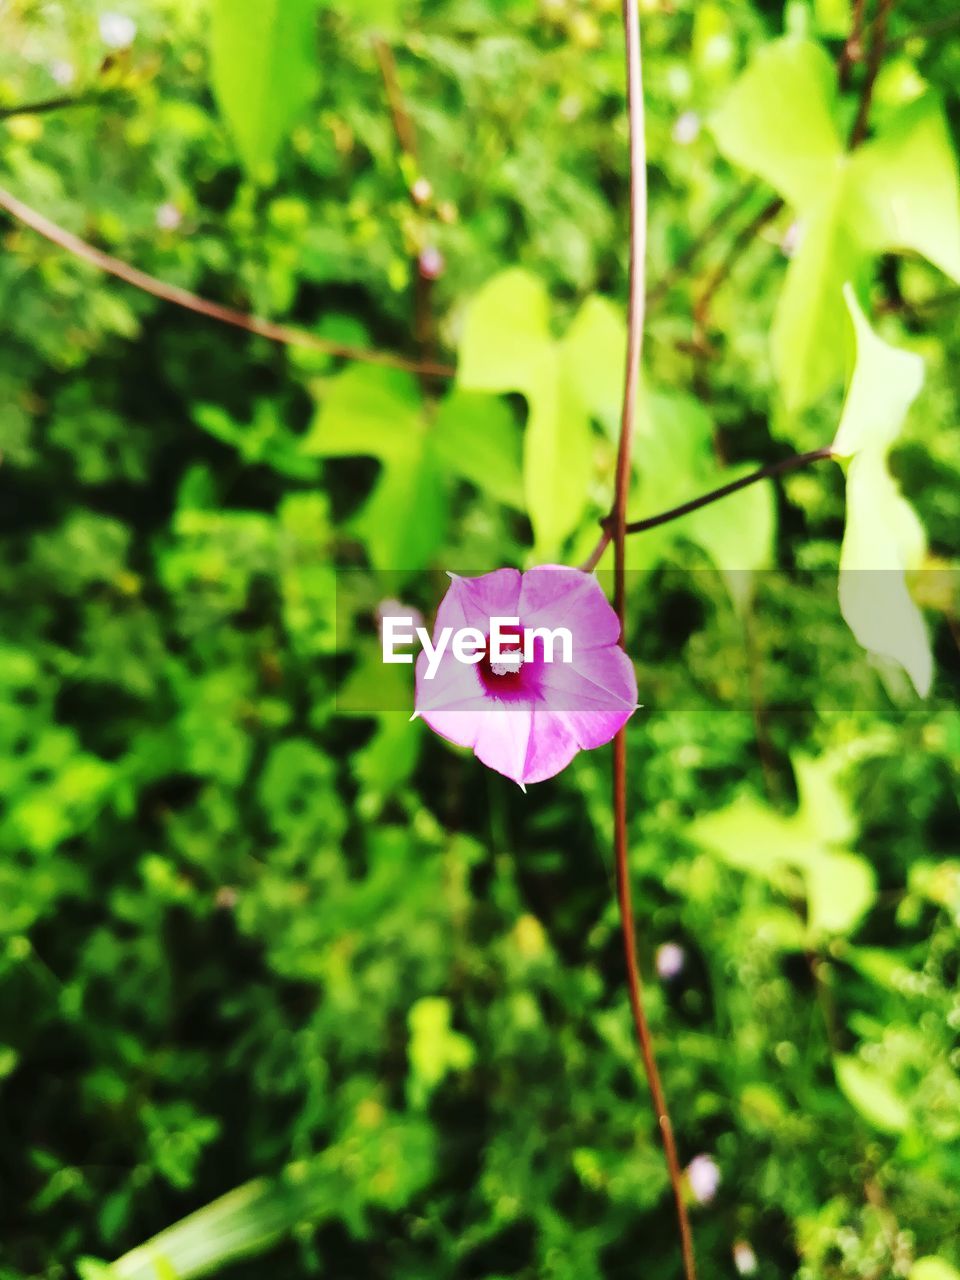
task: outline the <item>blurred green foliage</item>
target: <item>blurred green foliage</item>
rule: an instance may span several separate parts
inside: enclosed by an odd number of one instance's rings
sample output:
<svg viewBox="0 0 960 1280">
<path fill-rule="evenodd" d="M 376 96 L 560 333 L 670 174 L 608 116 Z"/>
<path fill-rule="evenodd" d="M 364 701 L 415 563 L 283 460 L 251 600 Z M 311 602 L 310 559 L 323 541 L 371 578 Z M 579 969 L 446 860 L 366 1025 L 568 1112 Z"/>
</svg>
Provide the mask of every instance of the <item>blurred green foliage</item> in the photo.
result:
<svg viewBox="0 0 960 1280">
<path fill-rule="evenodd" d="M 335 696 L 344 660 L 355 690 L 374 678 L 377 599 L 336 602 L 335 564 L 383 569 L 427 616 L 438 600 L 432 571 L 585 558 L 610 503 L 623 359 L 627 188 L 622 35 L 614 0 L 379 0 L 375 3 L 11 0 L 0 6 L 0 184 L 75 233 L 164 280 L 340 343 L 456 362 L 454 384 L 232 332 L 104 277 L 10 220 L 2 225 L 0 403 L 0 1278 L 301 1277 L 665 1280 L 678 1272 L 666 1177 L 632 1037 L 610 880 L 609 759 L 596 751 L 526 796 L 391 709 L 363 715 Z M 722 1177 L 714 1198 L 689 1184 L 702 1275 L 756 1274 L 804 1280 L 955 1280 L 960 1262 L 960 847 L 956 536 L 960 523 L 957 132 L 960 49 L 951 0 L 896 3 L 863 147 L 846 150 L 867 75 L 861 59 L 840 93 L 834 68 L 853 20 L 847 0 L 738 3 L 642 0 L 651 189 L 647 350 L 630 515 L 646 516 L 796 450 L 837 444 L 844 468 L 825 462 L 631 539 L 629 642 L 645 708 L 631 721 L 631 855 L 652 1018 L 682 1159 L 711 1159 Z M 911 619 L 906 649 L 849 588 L 837 598 L 842 564 L 887 570 L 889 617 Z M 396 89 L 418 153 L 396 137 Z M 786 202 L 730 251 L 775 193 Z M 83 100 L 56 110 L 14 111 L 66 95 Z"/>
</svg>

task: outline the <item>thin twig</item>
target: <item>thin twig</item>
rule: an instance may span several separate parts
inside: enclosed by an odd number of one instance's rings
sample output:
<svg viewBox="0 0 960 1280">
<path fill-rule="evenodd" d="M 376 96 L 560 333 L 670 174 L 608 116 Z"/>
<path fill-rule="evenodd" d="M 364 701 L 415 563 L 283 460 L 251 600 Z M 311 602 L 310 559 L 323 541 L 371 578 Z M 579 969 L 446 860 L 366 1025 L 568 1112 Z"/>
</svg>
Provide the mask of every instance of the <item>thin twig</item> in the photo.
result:
<svg viewBox="0 0 960 1280">
<path fill-rule="evenodd" d="M 878 0 L 877 12 L 872 28 L 871 40 L 863 86 L 862 86 L 857 114 L 849 138 L 849 149 L 853 150 L 862 143 L 867 134 L 870 111 L 875 83 L 881 67 L 886 45 L 886 33 L 893 0 Z"/>
<path fill-rule="evenodd" d="M 402 91 L 400 87 L 393 50 L 384 38 L 376 34 L 372 41 L 386 92 L 394 130 L 402 150 L 416 161 L 418 157 L 418 149 L 416 132 L 404 102 Z"/>
<path fill-rule="evenodd" d="M 373 43 L 384 86 L 394 130 L 402 156 L 407 160 L 414 177 L 411 183 L 406 173 L 410 198 L 415 209 L 419 209 L 432 198 L 432 184 L 421 174 L 419 149 L 416 129 L 405 102 L 393 50 L 389 43 L 380 36 L 374 35 Z M 424 268 L 420 254 L 414 254 L 413 264 L 415 276 L 414 331 L 419 357 L 424 360 L 429 359 L 435 342 L 435 328 L 433 314 L 433 292 L 434 276 Z"/>
<path fill-rule="evenodd" d="M 129 95 L 124 90 L 115 89 L 109 90 L 90 91 L 82 94 L 64 95 L 28 103 L 8 105 L 0 107 L 0 121 L 20 116 L 47 114 L 60 110 L 88 106 L 100 106 Z"/>
<path fill-rule="evenodd" d="M 710 275 L 695 304 L 694 311 L 694 321 L 700 336 L 705 332 L 712 302 L 717 292 L 730 275 L 742 253 L 758 234 L 781 210 L 784 202 L 780 197 L 774 197 L 737 233 L 720 262 Z"/>
<path fill-rule="evenodd" d="M 755 184 L 750 183 L 743 186 L 715 215 L 697 237 L 692 240 L 662 277 L 647 288 L 646 303 L 648 308 L 660 301 L 682 277 L 686 270 L 712 242 L 755 191 Z"/>
<path fill-rule="evenodd" d="M 792 456 L 775 463 L 767 464 L 753 472 L 670 509 L 625 525 L 625 534 L 642 532 L 674 521 L 697 510 L 758 482 L 797 470 L 813 462 L 827 459 L 833 456 L 830 446 Z M 589 556 L 580 567 L 585 572 L 592 571 L 613 539 L 614 513 L 601 519 L 602 532 L 597 544 Z"/>
<path fill-rule="evenodd" d="M 623 0 L 623 16 L 626 40 L 627 96 L 630 137 L 630 273 L 626 372 L 617 461 L 612 535 L 615 553 L 614 605 L 620 622 L 620 642 L 624 645 L 626 511 L 630 481 L 631 449 L 635 418 L 644 322 L 647 197 L 641 38 L 637 0 Z M 683 1192 L 683 1183 L 672 1126 L 654 1052 L 652 1037 L 645 1009 L 637 952 L 627 846 L 627 745 L 625 726 L 614 738 L 613 767 L 614 846 L 618 895 L 630 1003 L 644 1066 L 661 1137 L 676 1208 L 685 1280 L 695 1280 L 696 1273 L 693 1245 Z"/>
<path fill-rule="evenodd" d="M 322 339 L 304 330 L 268 321 L 209 300 L 152 276 L 100 250 L 48 219 L 1 187 L 0 206 L 13 218 L 74 256 L 154 297 L 219 322 L 285 345 L 304 347 L 332 356 L 441 377 L 453 377 L 455 369 L 438 362 L 414 360 L 391 353 L 363 349 Z"/>
<path fill-rule="evenodd" d="M 832 457 L 831 447 L 827 446 L 819 449 L 787 458 L 775 463 L 766 465 L 747 475 L 691 500 L 655 515 L 627 523 L 624 530 L 628 534 L 639 533 L 679 519 L 688 514 L 765 479 L 772 478 L 801 468 L 813 462 Z M 605 527 L 613 525 L 614 519 L 612 515 L 603 522 Z"/>
<path fill-rule="evenodd" d="M 838 77 L 839 87 L 842 92 L 848 90 L 853 64 L 861 60 L 863 53 L 863 34 L 866 4 L 866 0 L 854 0 L 851 18 L 851 30 L 842 50 L 838 64 Z"/>
</svg>

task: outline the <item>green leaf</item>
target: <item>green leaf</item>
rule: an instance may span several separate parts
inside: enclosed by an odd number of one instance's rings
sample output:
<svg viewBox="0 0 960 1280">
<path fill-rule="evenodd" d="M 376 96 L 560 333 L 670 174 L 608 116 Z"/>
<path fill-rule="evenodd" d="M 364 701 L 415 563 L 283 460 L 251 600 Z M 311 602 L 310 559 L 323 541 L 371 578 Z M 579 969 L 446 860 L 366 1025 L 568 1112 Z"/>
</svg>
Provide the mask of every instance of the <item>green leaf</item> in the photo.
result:
<svg viewBox="0 0 960 1280">
<path fill-rule="evenodd" d="M 411 1094 L 414 1104 L 421 1107 L 449 1072 L 468 1069 L 475 1059 L 474 1044 L 465 1036 L 451 1028 L 451 1006 L 449 1000 L 442 997 L 423 997 L 411 1007 L 408 1018 L 410 1036 L 408 1049 L 411 1072 Z"/>
<path fill-rule="evenodd" d="M 876 878 L 872 867 L 861 855 L 835 852 L 826 857 L 812 859 L 803 870 L 807 889 L 807 925 L 814 936 L 837 935 L 844 936 L 851 933 L 876 900 Z"/>
<path fill-rule="evenodd" d="M 592 435 L 588 417 L 565 371 L 560 348 L 549 331 L 549 298 L 540 280 L 520 269 L 511 269 L 492 278 L 474 298 L 468 310 L 459 351 L 458 386 L 465 390 L 520 393 L 528 400 L 529 414 L 523 441 L 523 472 L 525 503 L 534 531 L 538 555 L 555 553 L 581 520 L 587 501 L 592 455 Z"/>
<path fill-rule="evenodd" d="M 455 390 L 440 403 L 431 431 L 431 442 L 436 459 L 442 467 L 469 481 L 480 491 L 515 509 L 524 510 L 520 433 L 508 406 L 500 399 L 484 394 Z"/>
<path fill-rule="evenodd" d="M 790 891 L 796 886 L 784 875 L 785 869 L 802 876 L 807 898 L 807 932 L 815 942 L 825 936 L 849 934 L 872 905 L 877 894 L 873 869 L 861 856 L 836 847 L 852 839 L 856 829 L 849 803 L 835 780 L 841 762 L 829 754 L 817 761 L 798 756 L 794 761 L 800 801 L 796 814 L 784 816 L 752 796 L 741 795 L 727 808 L 702 817 L 691 826 L 691 837 L 731 866 L 763 878 L 782 891 Z"/>
<path fill-rule="evenodd" d="M 923 617 L 908 591 L 905 573 L 922 563 L 927 543 L 922 525 L 887 468 L 887 454 L 923 381 L 923 364 L 918 356 L 891 347 L 875 335 L 859 306 L 851 288 L 844 292 L 853 322 L 856 341 L 856 362 L 833 449 L 841 457 L 852 457 L 847 472 L 847 511 L 840 561 L 839 597 L 841 612 L 859 643 L 875 654 L 896 661 L 907 671 L 919 695 L 925 696 L 932 682 L 933 667 L 930 643 Z"/>
<path fill-rule="evenodd" d="M 837 1081 L 841 1090 L 860 1115 L 881 1132 L 892 1134 L 902 1133 L 909 1127 L 911 1116 L 908 1106 L 894 1090 L 884 1076 L 855 1057 L 838 1055 L 834 1060 Z"/>
<path fill-rule="evenodd" d="M 531 399 L 539 383 L 543 366 L 552 352 L 554 343 L 549 328 L 549 298 L 545 287 L 539 279 L 520 268 L 511 268 L 496 275 L 476 294 L 469 305 L 459 346 L 458 383 L 465 389 L 493 392 L 516 391 Z"/>
<path fill-rule="evenodd" d="M 212 0 L 210 41 L 211 75 L 215 95 L 247 169 L 254 175 L 270 164 L 288 131 L 310 102 L 319 83 L 315 34 L 317 0 Z"/>
<path fill-rule="evenodd" d="M 855 204 L 855 223 L 861 244 L 876 252 L 912 250 L 920 254 L 953 279 L 960 280 L 960 173 L 942 107 L 934 97 L 928 96 L 908 107 L 885 128 L 881 136 L 859 149 L 851 159 L 850 192 Z"/>
<path fill-rule="evenodd" d="M 888 471 L 884 453 L 870 449 L 854 458 L 848 469 L 846 523 L 840 558 L 839 599 L 842 614 L 858 642 L 871 652 L 899 663 L 908 673 L 919 696 L 929 693 L 933 674 L 931 645 L 924 620 L 907 587 L 905 571 L 918 565 L 923 559 L 926 541 L 920 521 Z"/>
<path fill-rule="evenodd" d="M 908 1280 L 960 1280 L 960 1272 L 944 1260 L 934 1256 L 927 1256 L 917 1260 L 910 1270 Z"/>
<path fill-rule="evenodd" d="M 771 333 L 771 352 L 775 372 L 788 412 L 797 412 L 813 402 L 843 377 L 848 326 L 843 300 L 842 287 L 853 275 L 860 256 L 845 219 L 846 174 L 839 170 L 831 176 L 819 203 L 802 222 L 800 246 L 791 262 L 776 308 Z"/>
<path fill-rule="evenodd" d="M 623 394 L 626 357 L 626 325 L 619 307 L 598 295 L 591 295 L 582 304 L 561 343 L 561 357 L 570 388 L 575 392 L 586 411 L 602 425 L 615 440 L 618 432 Z"/>
<path fill-rule="evenodd" d="M 776 516 L 773 487 L 768 481 L 760 482 L 691 514 L 678 522 L 677 531 L 686 535 L 706 552 L 721 574 L 735 606 L 742 612 L 751 594 L 753 572 L 772 564 Z M 756 464 L 745 463 L 717 471 L 705 488 L 719 487 L 755 470 Z"/>
<path fill-rule="evenodd" d="M 856 359 L 840 422 L 831 450 L 835 455 L 847 458 L 869 447 L 886 451 L 900 432 L 907 412 L 920 390 L 924 380 L 924 363 L 918 355 L 891 346 L 875 334 L 865 316 L 852 289 L 848 287 L 843 292 L 854 328 Z"/>
<path fill-rule="evenodd" d="M 829 57 L 818 44 L 787 36 L 763 46 L 732 89 L 710 123 L 719 147 L 726 158 L 765 179 L 791 204 L 803 209 L 819 203 L 824 186 L 832 182 L 844 151 L 833 116 L 835 72 Z"/>
<path fill-rule="evenodd" d="M 304 453 L 325 456 L 368 456 L 381 460 L 404 455 L 410 438 L 422 435 L 421 397 L 416 381 L 409 373 L 388 368 L 356 364 L 324 383 L 322 403 L 302 444 Z"/>
<path fill-rule="evenodd" d="M 412 375 L 386 368 L 356 365 L 326 383 L 324 399 L 302 447 L 306 453 L 328 456 L 371 456 L 382 462 L 381 471 L 369 498 L 352 523 L 353 529 L 365 540 L 374 568 L 403 572 L 421 569 L 442 540 L 447 517 L 447 493 L 422 412 L 419 390 Z"/>
</svg>

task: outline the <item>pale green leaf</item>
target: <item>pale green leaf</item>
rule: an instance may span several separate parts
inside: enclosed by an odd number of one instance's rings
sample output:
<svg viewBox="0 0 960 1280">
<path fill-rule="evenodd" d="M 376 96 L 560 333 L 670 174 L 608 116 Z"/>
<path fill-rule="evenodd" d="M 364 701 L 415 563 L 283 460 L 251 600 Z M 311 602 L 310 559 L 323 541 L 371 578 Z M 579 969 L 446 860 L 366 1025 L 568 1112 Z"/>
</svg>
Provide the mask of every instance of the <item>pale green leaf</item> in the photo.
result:
<svg viewBox="0 0 960 1280">
<path fill-rule="evenodd" d="M 446 491 L 421 410 L 420 392 L 414 377 L 403 372 L 376 366 L 356 366 L 349 368 L 326 384 L 323 401 L 302 447 L 306 453 L 328 456 L 371 456 L 382 463 L 380 475 L 368 500 L 353 522 L 353 529 L 364 538 L 374 567 L 381 570 L 412 571 L 421 570 L 443 537 L 447 511 Z"/>
<path fill-rule="evenodd" d="M 775 527 L 775 508 L 773 488 L 769 482 L 761 482 L 750 486 L 720 501 L 704 507 L 678 522 L 678 530 L 695 542 L 707 553 L 721 574 L 735 606 L 742 611 L 749 600 L 754 572 L 772 564 Z M 745 463 L 715 473 L 705 488 L 719 487 L 755 470 L 755 464 Z"/>
<path fill-rule="evenodd" d="M 404 574 L 422 570 L 443 539 L 447 514 L 447 498 L 443 480 L 430 450 L 422 438 L 410 441 L 409 448 L 386 463 L 374 490 L 353 526 L 366 543 L 372 564 L 376 569 Z"/>
<path fill-rule="evenodd" d="M 906 108 L 877 138 L 859 149 L 851 159 L 851 195 L 856 204 L 857 234 L 863 245 L 875 251 L 910 250 L 918 252 L 954 280 L 960 280 L 960 177 L 954 150 L 942 108 L 935 98 L 928 96 Z"/>
<path fill-rule="evenodd" d="M 862 857 L 853 853 L 833 852 L 827 856 L 809 861 L 804 870 L 807 893 L 807 921 L 810 932 L 815 936 L 849 934 L 872 906 L 876 897 L 876 880 L 872 866 Z"/>
<path fill-rule="evenodd" d="M 791 204 L 803 210 L 818 203 L 841 162 L 843 147 L 833 116 L 835 73 L 831 60 L 819 45 L 805 40 L 787 37 L 762 46 L 745 72 L 739 78 L 710 124 L 720 149 L 726 158 L 763 178 Z"/>
<path fill-rule="evenodd" d="M 600 295 L 592 295 L 584 301 L 561 342 L 561 359 L 570 385 L 589 414 L 604 426 L 614 439 L 618 430 L 623 394 L 626 357 L 626 325 L 620 309 Z"/>
<path fill-rule="evenodd" d="M 475 1047 L 469 1038 L 451 1028 L 451 1006 L 448 999 L 441 997 L 422 997 L 409 1010 L 408 1020 L 410 1035 L 408 1050 L 411 1072 L 411 1095 L 415 1105 L 423 1105 L 429 1096 L 450 1072 L 465 1070 L 471 1066 L 475 1057 Z"/>
<path fill-rule="evenodd" d="M 884 1133 L 895 1134 L 904 1132 L 910 1124 L 911 1114 L 909 1108 L 884 1077 L 875 1069 L 868 1066 L 855 1057 L 838 1055 L 834 1060 L 837 1080 L 841 1090 L 856 1110 L 875 1128 Z"/>
<path fill-rule="evenodd" d="M 558 351 L 555 347 L 544 361 L 531 394 L 530 411 L 523 442 L 524 491 L 528 514 L 533 527 L 536 554 L 542 558 L 555 553 L 565 539 L 578 525 L 585 509 L 589 490 L 593 438 L 589 420 L 574 394 L 570 393 Z"/>
<path fill-rule="evenodd" d="M 843 376 L 849 323 L 843 301 L 843 284 L 856 274 L 860 257 L 844 215 L 845 175 L 838 170 L 816 208 L 802 221 L 800 246 L 790 264 L 773 320 L 771 339 L 773 365 L 787 410 L 794 413 L 814 402 Z"/>
<path fill-rule="evenodd" d="M 415 378 L 404 372 L 382 367 L 356 364 L 326 383 L 322 402 L 302 446 L 304 453 L 326 456 L 370 456 L 381 460 L 407 453 L 410 436 L 419 436 L 423 430 L 420 393 Z"/>
<path fill-rule="evenodd" d="M 779 884 L 778 868 L 785 863 L 802 866 L 821 853 L 819 842 L 794 818 L 782 816 L 760 801 L 748 796 L 739 796 L 729 807 L 696 820 L 687 831 L 691 839 L 714 853 L 730 866 L 746 871 Z"/>
<path fill-rule="evenodd" d="M 312 99 L 318 85 L 318 61 L 316 43 L 317 0 L 212 0 L 210 39 L 211 76 L 215 95 L 247 169 L 255 175 L 272 162 L 282 140 Z"/>
<path fill-rule="evenodd" d="M 867 450 L 852 458 L 847 475 L 847 514 L 840 559 L 839 597 L 841 612 L 859 644 L 873 653 L 897 661 L 907 672 L 921 697 L 929 693 L 933 672 L 932 652 L 925 622 L 906 585 L 905 572 L 922 562 L 926 538 L 917 516 L 889 473 L 883 450 Z"/>
<path fill-rule="evenodd" d="M 922 387 L 924 375 L 923 361 L 918 355 L 892 347 L 875 334 L 865 316 L 851 287 L 845 286 L 844 296 L 854 326 L 856 361 L 836 436 L 830 449 L 838 457 L 849 457 L 866 448 L 887 449 L 900 432 L 907 412 Z"/>
<path fill-rule="evenodd" d="M 523 472 L 525 505 L 534 530 L 537 554 L 554 554 L 567 536 L 577 527 L 586 505 L 590 474 L 592 438 L 588 416 L 566 378 L 559 347 L 549 332 L 549 299 L 539 279 L 520 269 L 511 269 L 496 276 L 476 295 L 468 310 L 459 352 L 458 385 L 465 390 L 523 393 L 530 411 L 523 439 Z"/>
<path fill-rule="evenodd" d="M 509 407 L 501 399 L 485 394 L 468 392 L 456 389 L 441 402 L 430 430 L 430 439 L 435 456 L 440 466 L 469 481 L 483 493 L 519 510 L 524 508 L 521 450 L 521 436 Z"/>
<path fill-rule="evenodd" d="M 927 1256 L 917 1260 L 910 1270 L 908 1280 L 960 1280 L 960 1272 L 946 1261 L 934 1256 Z"/>
<path fill-rule="evenodd" d="M 474 296 L 468 308 L 460 341 L 457 380 L 463 389 L 496 392 L 516 391 L 531 399 L 541 379 L 544 360 L 555 346 L 549 328 L 549 300 L 545 286 L 537 277 L 520 268 L 511 268 L 496 275 Z"/>
</svg>

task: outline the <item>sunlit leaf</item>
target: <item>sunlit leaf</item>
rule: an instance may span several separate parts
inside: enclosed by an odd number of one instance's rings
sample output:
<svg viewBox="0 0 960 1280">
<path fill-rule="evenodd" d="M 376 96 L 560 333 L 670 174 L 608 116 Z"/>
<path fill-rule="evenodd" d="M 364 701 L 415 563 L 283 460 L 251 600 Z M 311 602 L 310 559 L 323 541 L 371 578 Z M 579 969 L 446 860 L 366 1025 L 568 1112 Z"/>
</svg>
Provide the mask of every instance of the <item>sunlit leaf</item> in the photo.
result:
<svg viewBox="0 0 960 1280">
<path fill-rule="evenodd" d="M 838 1055 L 834 1059 L 837 1081 L 843 1093 L 859 1113 L 875 1128 L 884 1133 L 895 1134 L 904 1132 L 910 1125 L 911 1112 L 904 1100 L 897 1094 L 884 1076 L 855 1057 Z"/>
<path fill-rule="evenodd" d="M 521 269 L 510 269 L 495 277 L 471 300 L 459 348 L 458 385 L 465 390 L 521 393 L 530 407 L 523 440 L 523 475 L 525 502 L 539 554 L 555 553 L 567 536 L 577 527 L 584 512 L 589 486 L 591 458 L 591 430 L 588 416 L 577 394 L 570 394 L 561 349 L 549 331 L 549 301 L 542 282 Z"/>
<path fill-rule="evenodd" d="M 908 1280 L 960 1280 L 960 1272 L 946 1261 L 934 1256 L 927 1256 L 917 1260 L 910 1270 Z"/>
<path fill-rule="evenodd" d="M 904 571 L 921 563 L 926 543 L 923 527 L 889 472 L 883 454 L 869 450 L 852 459 L 847 476 L 847 517 L 840 559 L 839 599 L 842 614 L 859 643 L 873 653 L 892 659 L 904 667 L 921 697 L 928 693 L 932 683 L 933 661 L 928 631 L 921 612 L 909 594 Z"/>
<path fill-rule="evenodd" d="M 825 182 L 820 200 L 800 222 L 800 246 L 791 262 L 777 305 L 771 332 L 771 356 L 787 410 L 794 413 L 812 403 L 843 378 L 848 324 L 842 293 L 844 283 L 852 277 L 861 256 L 846 222 L 845 203 L 846 175 L 839 170 Z"/>
<path fill-rule="evenodd" d="M 928 96 L 906 108 L 877 138 L 859 149 L 851 159 L 850 192 L 856 204 L 857 233 L 862 243 L 875 251 L 911 250 L 922 255 L 954 280 L 960 280 L 960 176 L 954 150 L 942 108 L 933 96 Z"/>
<path fill-rule="evenodd" d="M 315 31 L 318 0 L 212 0 L 210 40 L 211 76 L 218 103 L 233 134 L 245 166 L 256 175 L 272 162 L 282 140 L 311 100 L 318 83 L 318 56 Z"/>
<path fill-rule="evenodd" d="M 852 289 L 848 287 L 845 291 L 846 304 L 854 326 L 856 359 L 840 422 L 830 450 L 838 457 L 849 457 L 867 448 L 886 450 L 901 431 L 906 414 L 921 388 L 924 376 L 923 360 L 917 355 L 892 346 L 876 335 L 867 320 Z"/>
<path fill-rule="evenodd" d="M 842 614 L 861 646 L 904 667 L 921 697 L 929 691 L 933 669 L 930 642 L 921 612 L 909 594 L 905 572 L 921 564 L 927 543 L 922 525 L 888 470 L 886 456 L 923 381 L 923 365 L 918 356 L 892 348 L 873 333 L 851 289 L 846 289 L 846 298 L 856 332 L 856 364 L 833 449 L 841 456 L 852 458 L 847 471 L 847 513 L 840 560 L 839 598 Z"/>
<path fill-rule="evenodd" d="M 824 187 L 831 183 L 844 149 L 832 114 L 836 77 L 832 63 L 822 48 L 813 42 L 787 37 L 762 46 L 712 119 L 711 126 L 721 151 L 728 159 L 768 181 L 789 203 L 803 210 L 821 201 Z"/>
<path fill-rule="evenodd" d="M 480 491 L 518 510 L 524 507 L 520 432 L 508 407 L 501 399 L 488 395 L 455 390 L 441 402 L 430 429 L 431 443 L 434 455 L 441 467 L 468 480 Z"/>
</svg>

